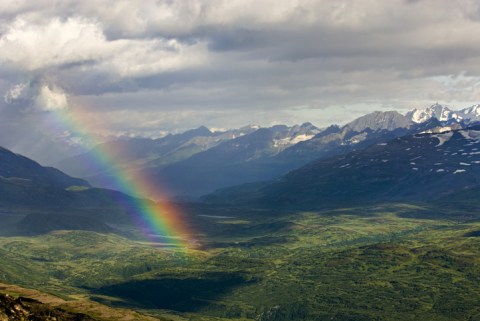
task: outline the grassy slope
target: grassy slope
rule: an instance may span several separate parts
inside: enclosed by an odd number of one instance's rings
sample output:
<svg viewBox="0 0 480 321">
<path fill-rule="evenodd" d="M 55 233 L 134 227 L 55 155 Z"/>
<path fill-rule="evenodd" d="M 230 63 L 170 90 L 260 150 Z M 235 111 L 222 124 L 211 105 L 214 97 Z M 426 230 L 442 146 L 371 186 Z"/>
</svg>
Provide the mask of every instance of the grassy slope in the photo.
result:
<svg viewBox="0 0 480 321">
<path fill-rule="evenodd" d="M 132 308 L 169 320 L 326 320 L 480 320 L 480 288 L 480 237 L 465 237 L 467 233 L 480 231 L 480 224 L 474 202 L 463 208 L 461 199 L 455 207 L 425 207 L 407 204 L 389 204 L 327 210 L 320 212 L 296 213 L 275 217 L 233 213 L 232 218 L 201 217 L 196 224 L 209 227 L 210 237 L 202 239 L 203 250 L 163 250 L 113 235 L 103 235 L 91 232 L 62 232 L 30 238 L 0 238 L 0 254 L 3 259 L 0 268 L 0 279 L 7 283 L 14 283 L 56 294 L 64 298 L 75 298 L 86 296 L 107 304 Z"/>
<path fill-rule="evenodd" d="M 157 319 L 137 313 L 137 312 L 125 309 L 112 308 L 89 300 L 87 298 L 78 296 L 75 300 L 65 300 L 53 295 L 38 291 L 24 288 L 14 285 L 4 284 L 0 283 L 0 291 L 15 297 L 22 297 L 36 300 L 46 305 L 42 308 L 53 310 L 53 308 L 63 309 L 63 311 L 86 314 L 90 316 L 95 316 L 95 320 L 106 321 L 153 321 Z"/>
</svg>

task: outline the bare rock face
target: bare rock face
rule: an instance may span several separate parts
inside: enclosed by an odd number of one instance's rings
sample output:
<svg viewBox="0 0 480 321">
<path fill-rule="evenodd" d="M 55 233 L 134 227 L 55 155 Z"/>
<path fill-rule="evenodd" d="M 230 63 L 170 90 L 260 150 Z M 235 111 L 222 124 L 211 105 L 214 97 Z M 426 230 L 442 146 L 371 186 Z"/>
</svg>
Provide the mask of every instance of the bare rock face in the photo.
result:
<svg viewBox="0 0 480 321">
<path fill-rule="evenodd" d="M 38 301 L 32 299 L 21 297 L 15 298 L 7 294 L 0 294 L 0 321 L 94 321 L 96 320 L 84 314 L 68 312 L 61 309 L 51 307 Z"/>
</svg>

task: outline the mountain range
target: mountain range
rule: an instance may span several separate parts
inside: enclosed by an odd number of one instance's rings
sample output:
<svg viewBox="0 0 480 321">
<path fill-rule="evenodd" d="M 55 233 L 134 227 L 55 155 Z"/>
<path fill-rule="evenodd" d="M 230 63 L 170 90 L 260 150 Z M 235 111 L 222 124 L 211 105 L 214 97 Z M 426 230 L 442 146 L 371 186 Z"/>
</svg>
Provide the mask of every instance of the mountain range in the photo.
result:
<svg viewBox="0 0 480 321">
<path fill-rule="evenodd" d="M 439 199 L 448 195 L 472 189 L 480 189 L 480 125 L 463 129 L 453 130 L 449 127 L 441 127 L 416 134 L 399 137 L 388 142 L 372 145 L 364 149 L 332 157 L 320 159 L 293 171 L 273 182 L 221 190 L 205 198 L 206 202 L 235 202 L 271 206 L 313 209 L 334 204 L 345 204 L 353 202 L 366 202 L 414 200 L 418 201 Z"/>
<path fill-rule="evenodd" d="M 342 154 L 409 134 L 414 134 L 432 128 L 448 124 L 457 124 L 463 127 L 480 119 L 480 106 L 474 106 L 457 111 L 453 111 L 443 105 L 435 104 L 424 109 L 415 109 L 403 115 L 395 111 L 375 112 L 363 116 L 343 126 L 334 125 L 321 129 L 309 123 L 293 126 L 279 125 L 267 128 L 260 128 L 256 126 L 247 126 L 239 129 L 222 132 L 212 132 L 204 126 L 180 134 L 170 135 L 157 139 L 139 138 L 123 139 L 104 143 L 87 152 L 59 162 L 56 166 L 70 175 L 81 177 L 89 181 L 92 185 L 105 188 L 119 188 L 108 183 L 118 170 L 138 172 L 149 177 L 165 191 L 165 197 L 198 197 L 226 187 L 245 183 L 275 179 L 316 159 Z M 115 160 L 115 164 L 100 164 L 94 161 L 97 155 L 105 151 L 109 153 L 110 158 Z"/>
<path fill-rule="evenodd" d="M 460 190 L 478 188 L 479 147 L 480 128 L 475 125 L 479 108 L 475 106 L 456 113 L 436 104 L 422 111 L 415 110 L 404 115 L 397 112 L 375 112 L 361 117 L 343 126 L 334 125 L 320 129 L 309 123 L 290 127 L 282 125 L 265 128 L 251 126 L 225 132 L 212 132 L 204 127 L 155 140 L 143 138 L 114 141 L 100 145 L 91 151 L 58 163 L 68 171 L 86 176 L 94 182 L 103 175 L 108 175 L 119 167 L 126 171 L 144 171 L 172 193 L 168 196 L 208 194 L 201 199 L 210 204 L 256 204 L 260 206 L 272 206 L 313 208 L 333 202 L 344 201 L 438 198 Z M 7 212 L 15 208 L 15 229 L 27 233 L 42 233 L 52 228 L 91 229 L 101 231 L 113 231 L 109 224 L 121 222 L 129 224 L 128 212 L 134 210 L 123 205 L 135 203 L 134 198 L 119 191 L 107 189 L 111 186 L 93 187 L 84 179 L 74 178 L 54 168 L 42 166 L 29 159 L 1 147 L 0 152 L 0 207 Z M 95 154 L 108 150 L 119 163 L 108 168 L 92 166 Z M 49 227 L 43 226 L 41 222 L 55 222 Z M 70 215 L 68 219 L 63 218 L 65 211 Z"/>
</svg>

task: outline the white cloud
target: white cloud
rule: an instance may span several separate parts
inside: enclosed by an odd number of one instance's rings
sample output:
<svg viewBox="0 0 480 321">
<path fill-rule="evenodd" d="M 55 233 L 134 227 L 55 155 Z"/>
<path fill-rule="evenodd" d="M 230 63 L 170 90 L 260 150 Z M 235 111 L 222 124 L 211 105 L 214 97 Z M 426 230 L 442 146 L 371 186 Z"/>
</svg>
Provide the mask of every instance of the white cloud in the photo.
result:
<svg viewBox="0 0 480 321">
<path fill-rule="evenodd" d="M 4 95 L 4 101 L 7 103 L 11 103 L 17 100 L 21 97 L 28 85 L 27 83 L 20 83 L 12 86 L 8 92 Z"/>
<path fill-rule="evenodd" d="M 102 58 L 105 47 L 105 39 L 98 25 L 83 18 L 70 18 L 65 21 L 56 18 L 43 25 L 30 24 L 26 20 L 19 18 L 13 22 L 6 33 L 4 33 L 0 39 L 0 61 L 7 63 L 13 63 L 20 69 L 25 69 L 31 71 L 63 64 Z"/>
<path fill-rule="evenodd" d="M 51 111 L 67 109 L 68 107 L 67 95 L 63 91 L 63 90 L 57 87 L 52 87 L 52 88 L 47 85 L 41 85 L 38 95 L 35 99 L 34 103 L 34 107 L 38 109 L 38 110 Z"/>
<path fill-rule="evenodd" d="M 108 40 L 103 33 L 100 24 L 91 20 L 80 17 L 72 17 L 65 20 L 54 18 L 43 24 L 30 24 L 23 18 L 16 19 L 0 39 L 0 62 L 13 64 L 20 70 L 25 70 L 31 72 L 41 72 L 55 73 L 55 69 L 71 64 L 79 64 L 82 71 L 89 72 L 102 72 L 123 77 L 146 75 L 167 71 L 183 69 L 204 63 L 207 59 L 203 52 L 206 48 L 205 44 L 199 43 L 184 44 L 174 39 L 130 39 Z"/>
<path fill-rule="evenodd" d="M 480 2 L 467 0 L 427 0 L 417 1 L 395 0 L 298 0 L 284 1 L 262 0 L 144 0 L 140 2 L 127 0 L 84 1 L 64 0 L 12 1 L 0 1 L 0 86 L 5 102 L 25 105 L 23 111 L 33 106 L 46 110 L 70 107 L 80 108 L 84 102 L 93 107 L 90 113 L 102 113 L 102 120 L 95 124 L 97 131 L 146 133 L 205 125 L 213 127 L 231 127 L 244 125 L 249 122 L 262 124 L 312 121 L 318 125 L 347 121 L 373 109 L 405 109 L 435 102 L 458 102 L 462 108 L 465 102 L 480 101 Z M 0 104 L 0 113 L 8 108 Z"/>
<path fill-rule="evenodd" d="M 183 44 L 174 39 L 170 40 L 158 39 L 156 40 L 121 40 L 115 41 L 116 48 L 112 51 L 110 59 L 105 59 L 98 65 L 98 69 L 108 72 L 112 72 L 122 77 L 133 77 L 153 75 L 160 73 L 186 69 L 202 65 L 207 62 L 206 48 L 205 44 L 197 43 L 190 45 Z"/>
</svg>

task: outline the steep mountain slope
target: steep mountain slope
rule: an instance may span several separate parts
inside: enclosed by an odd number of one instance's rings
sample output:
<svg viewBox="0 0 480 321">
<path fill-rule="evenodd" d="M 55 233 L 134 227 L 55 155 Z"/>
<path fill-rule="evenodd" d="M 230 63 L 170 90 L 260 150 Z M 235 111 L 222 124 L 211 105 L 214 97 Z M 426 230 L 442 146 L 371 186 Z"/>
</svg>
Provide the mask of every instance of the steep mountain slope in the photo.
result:
<svg viewBox="0 0 480 321">
<path fill-rule="evenodd" d="M 64 188 L 71 186 L 89 186 L 89 184 L 84 180 L 71 177 L 54 168 L 48 167 L 43 167 L 34 161 L 20 155 L 14 153 L 4 148 L 0 147 L 0 176 L 6 178 L 18 178 L 31 181 L 37 184 L 54 186 Z"/>
<path fill-rule="evenodd" d="M 227 196 L 241 201 L 274 206 L 291 206 L 305 208 L 312 208 L 335 203 L 381 200 L 404 199 L 412 200 L 433 199 L 465 189 L 480 187 L 480 127 L 473 127 L 465 130 L 443 131 L 437 128 L 434 133 L 424 133 L 397 138 L 387 143 L 382 143 L 371 146 L 366 149 L 315 161 L 297 170 L 291 172 L 276 182 L 257 186 L 245 196 L 235 194 L 235 189 L 213 195 L 206 200 L 218 201 Z"/>
<path fill-rule="evenodd" d="M 318 132 L 317 128 L 309 123 L 298 126 L 291 127 L 283 126 L 276 126 L 269 128 L 261 128 L 249 134 L 227 141 L 204 152 L 199 153 L 183 161 L 171 165 L 154 172 L 153 176 L 158 183 L 166 187 L 165 189 L 173 195 L 189 195 L 198 196 L 223 187 L 253 181 L 269 179 L 277 176 L 286 170 L 281 163 L 277 163 L 273 157 L 283 150 L 301 141 L 310 139 Z"/>
<path fill-rule="evenodd" d="M 83 180 L 73 178 L 53 168 L 46 168 L 27 158 L 5 149 L 1 147 L 0 152 L 0 233 L 12 235 L 19 232 L 23 234 L 35 234 L 47 232 L 57 229 L 77 229 L 101 232 L 110 232 L 115 231 L 107 224 L 132 224 L 131 215 L 137 211 L 135 207 L 138 201 L 133 197 L 111 190 L 92 188 Z"/>
<path fill-rule="evenodd" d="M 49 185 L 37 184 L 29 180 L 13 178 L 8 179 L 0 177 L 0 234 L 6 235 L 27 234 L 38 234 L 47 233 L 54 230 L 85 230 L 103 233 L 117 231 L 109 226 L 123 225 L 128 226 L 133 225 L 132 219 L 138 212 L 134 204 L 138 203 L 135 199 L 122 193 L 109 190 L 94 188 L 68 190 Z"/>
</svg>

